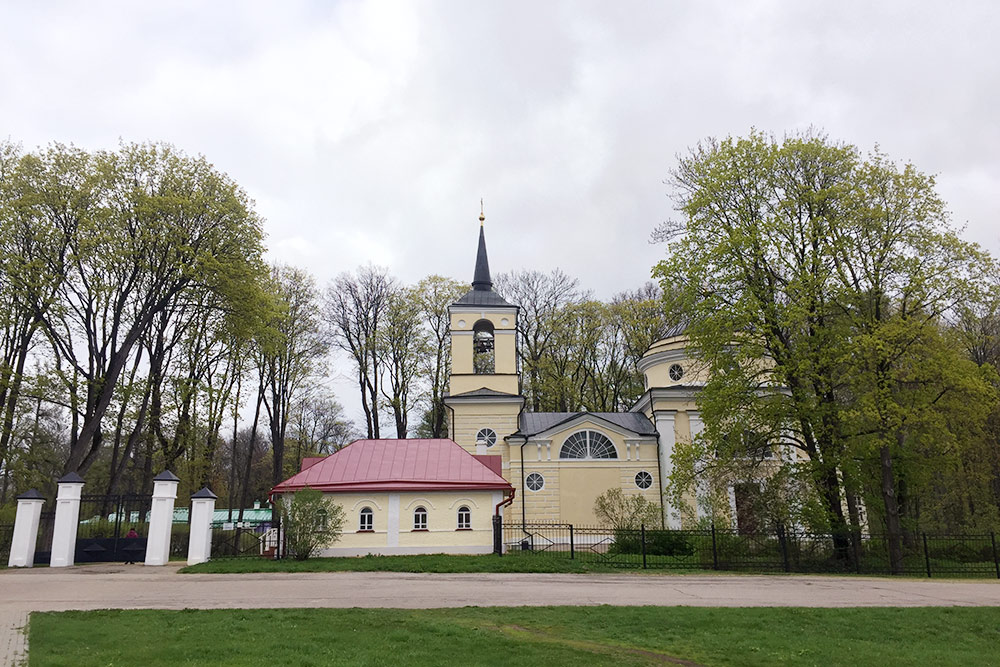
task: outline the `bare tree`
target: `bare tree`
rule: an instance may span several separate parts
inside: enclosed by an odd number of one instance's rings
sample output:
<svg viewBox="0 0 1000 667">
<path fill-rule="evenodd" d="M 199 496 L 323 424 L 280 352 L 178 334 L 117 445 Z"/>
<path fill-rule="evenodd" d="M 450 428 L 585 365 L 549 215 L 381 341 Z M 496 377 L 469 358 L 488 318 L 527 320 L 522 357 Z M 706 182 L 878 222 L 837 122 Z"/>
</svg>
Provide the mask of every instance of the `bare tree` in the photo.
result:
<svg viewBox="0 0 1000 667">
<path fill-rule="evenodd" d="M 398 289 L 396 280 L 389 276 L 386 269 L 369 265 L 358 269 L 354 274 L 342 273 L 326 290 L 323 315 L 335 345 L 341 350 L 348 353 L 355 364 L 361 401 L 366 418 L 367 434 L 369 438 L 380 438 L 379 417 L 381 401 L 381 379 L 384 363 L 378 339 L 393 293 Z"/>
</svg>

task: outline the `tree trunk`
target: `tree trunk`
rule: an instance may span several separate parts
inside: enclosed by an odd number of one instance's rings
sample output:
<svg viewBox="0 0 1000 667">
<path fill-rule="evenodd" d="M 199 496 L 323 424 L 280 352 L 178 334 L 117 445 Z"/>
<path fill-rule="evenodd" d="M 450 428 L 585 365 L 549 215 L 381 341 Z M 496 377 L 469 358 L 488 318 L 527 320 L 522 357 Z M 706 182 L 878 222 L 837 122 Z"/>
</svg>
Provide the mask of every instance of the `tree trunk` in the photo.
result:
<svg viewBox="0 0 1000 667">
<path fill-rule="evenodd" d="M 902 532 L 896 495 L 891 452 L 888 445 L 884 445 L 879 449 L 881 478 L 881 492 L 884 504 L 890 563 L 890 572 L 895 575 L 902 574 L 903 567 Z"/>
</svg>

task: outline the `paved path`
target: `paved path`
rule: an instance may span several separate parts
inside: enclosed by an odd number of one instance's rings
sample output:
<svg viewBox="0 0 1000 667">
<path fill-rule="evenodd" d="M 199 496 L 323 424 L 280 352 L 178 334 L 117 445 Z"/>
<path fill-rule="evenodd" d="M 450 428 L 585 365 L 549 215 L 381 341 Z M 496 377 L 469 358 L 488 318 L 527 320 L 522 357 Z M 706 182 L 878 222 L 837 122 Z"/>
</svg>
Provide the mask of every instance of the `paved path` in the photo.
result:
<svg viewBox="0 0 1000 667">
<path fill-rule="evenodd" d="M 100 565 L 55 570 L 47 568 L 0 571 L 0 665 L 15 664 L 25 649 L 20 631 L 30 611 L 115 608 L 146 608 L 169 609 L 198 608 L 357 607 L 433 608 L 468 606 L 573 605 L 801 606 L 812 607 L 880 606 L 1000 606 L 1000 582 L 866 578 L 860 577 L 609 574 L 492 574 L 308 573 L 227 575 L 180 575 L 177 566 L 159 567 Z"/>
</svg>

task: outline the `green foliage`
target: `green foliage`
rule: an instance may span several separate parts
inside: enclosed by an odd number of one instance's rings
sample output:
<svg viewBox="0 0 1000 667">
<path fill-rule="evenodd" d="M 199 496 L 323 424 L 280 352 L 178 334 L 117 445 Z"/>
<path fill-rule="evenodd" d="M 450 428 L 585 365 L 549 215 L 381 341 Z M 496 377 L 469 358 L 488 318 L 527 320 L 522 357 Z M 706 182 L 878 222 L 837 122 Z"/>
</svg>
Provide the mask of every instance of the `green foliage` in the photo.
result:
<svg viewBox="0 0 1000 667">
<path fill-rule="evenodd" d="M 679 502 L 701 481 L 709 490 L 700 501 L 717 522 L 729 514 L 721 491 L 735 482 L 759 484 L 771 516 L 835 532 L 859 518 L 845 516 L 843 500 L 865 505 L 884 521 L 897 544 L 907 517 L 917 520 L 917 507 L 936 503 L 936 488 L 949 487 L 965 495 L 958 470 L 975 432 L 998 401 L 976 366 L 964 361 L 949 331 L 956 304 L 980 303 L 996 265 L 979 247 L 962 241 L 950 227 L 944 205 L 934 190 L 934 180 L 909 165 L 897 165 L 878 152 L 863 157 L 857 148 L 808 132 L 779 139 L 753 131 L 748 137 L 704 141 L 681 159 L 670 180 L 682 219 L 664 224 L 654 235 L 668 245 L 668 257 L 655 267 L 673 309 L 686 315 L 692 351 L 711 377 L 697 401 L 706 428 L 696 442 L 679 444 L 668 492 Z M 763 457 L 761 442 L 778 456 Z"/>
<path fill-rule="evenodd" d="M 695 547 L 684 533 L 662 530 L 646 530 L 645 535 L 645 553 L 649 556 L 689 556 L 695 553 Z M 614 542 L 609 548 L 609 554 L 640 554 L 643 550 L 643 539 L 642 532 L 634 529 L 615 529 L 614 534 Z"/>
<path fill-rule="evenodd" d="M 342 507 L 319 490 L 305 488 L 292 495 L 282 496 L 281 507 L 282 530 L 284 531 L 288 552 L 296 560 L 305 560 L 331 545 L 339 539 L 345 520 L 345 515 Z"/>
<path fill-rule="evenodd" d="M 614 529 L 634 530 L 643 525 L 650 528 L 662 526 L 662 520 L 661 511 L 659 505 L 650 501 L 641 495 L 624 493 L 620 487 L 614 487 L 599 495 L 594 501 L 594 512 L 599 521 L 603 524 Z"/>
</svg>

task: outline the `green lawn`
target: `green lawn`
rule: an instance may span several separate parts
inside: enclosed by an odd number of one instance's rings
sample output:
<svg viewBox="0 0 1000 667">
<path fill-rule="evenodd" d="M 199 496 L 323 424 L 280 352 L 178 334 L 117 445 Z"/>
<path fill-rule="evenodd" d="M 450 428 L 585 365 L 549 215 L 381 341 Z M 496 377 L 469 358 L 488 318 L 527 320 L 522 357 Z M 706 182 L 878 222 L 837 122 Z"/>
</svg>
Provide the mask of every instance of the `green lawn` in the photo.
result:
<svg viewBox="0 0 1000 667">
<path fill-rule="evenodd" d="M 519 573 L 538 573 L 635 572 L 633 568 L 622 569 L 598 561 L 539 555 L 518 555 L 498 557 L 494 555 L 470 556 L 436 554 L 432 555 L 344 557 L 338 558 L 314 558 L 299 562 L 293 559 L 271 560 L 263 558 L 249 558 L 219 559 L 181 569 L 182 573 L 304 572 L 350 571 L 372 571 L 458 573 L 500 572 Z"/>
<path fill-rule="evenodd" d="M 549 667 L 600 664 L 629 665 L 668 664 L 745 665 L 1000 665 L 1000 608 L 869 608 L 833 609 L 771 608 L 603 607 L 472 608 L 424 610 L 356 609 L 114 611 L 32 613 L 29 628 L 29 664 L 42 666 L 133 665 L 262 665 L 542 665 Z"/>
</svg>

